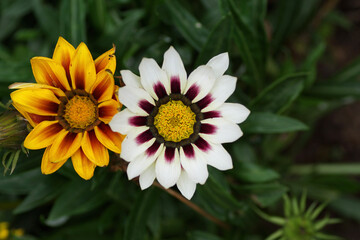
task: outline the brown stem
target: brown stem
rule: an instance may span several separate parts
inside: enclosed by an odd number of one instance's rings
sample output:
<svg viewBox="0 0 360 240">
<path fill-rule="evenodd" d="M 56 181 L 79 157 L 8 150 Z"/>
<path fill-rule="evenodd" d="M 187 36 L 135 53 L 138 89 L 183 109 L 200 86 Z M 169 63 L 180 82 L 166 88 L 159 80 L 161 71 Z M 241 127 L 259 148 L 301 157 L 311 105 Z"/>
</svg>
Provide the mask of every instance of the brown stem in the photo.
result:
<svg viewBox="0 0 360 240">
<path fill-rule="evenodd" d="M 224 222 L 213 216 L 205 211 L 197 205 L 187 199 L 180 194 L 175 191 L 171 189 L 167 189 L 163 187 L 157 182 L 156 181 L 152 184 L 155 186 L 161 189 L 162 189 L 168 193 L 172 196 L 176 198 L 180 201 L 188 206 L 192 209 L 200 214 L 209 220 L 213 222 L 223 228 L 227 230 L 231 229 L 230 228 L 230 226 Z"/>
</svg>

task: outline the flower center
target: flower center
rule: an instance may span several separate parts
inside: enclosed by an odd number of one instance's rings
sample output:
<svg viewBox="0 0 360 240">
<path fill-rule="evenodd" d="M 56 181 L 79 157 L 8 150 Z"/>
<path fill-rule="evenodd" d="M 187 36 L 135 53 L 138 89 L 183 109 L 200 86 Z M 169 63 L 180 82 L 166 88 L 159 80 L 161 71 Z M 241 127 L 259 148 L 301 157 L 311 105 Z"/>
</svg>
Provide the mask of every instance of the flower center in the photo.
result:
<svg viewBox="0 0 360 240">
<path fill-rule="evenodd" d="M 64 113 L 63 117 L 67 122 L 70 126 L 70 128 L 85 129 L 96 121 L 97 117 L 97 107 L 91 99 L 87 96 L 80 96 L 76 95 L 68 101 L 65 106 Z"/>
<path fill-rule="evenodd" d="M 194 131 L 194 125 L 196 122 L 196 114 L 192 111 L 190 107 L 185 105 L 182 101 L 178 100 L 171 100 L 168 102 L 160 106 L 156 115 L 154 118 L 154 125 L 158 131 L 159 134 L 163 137 L 165 141 L 179 142 L 182 140 L 189 138 Z"/>
</svg>

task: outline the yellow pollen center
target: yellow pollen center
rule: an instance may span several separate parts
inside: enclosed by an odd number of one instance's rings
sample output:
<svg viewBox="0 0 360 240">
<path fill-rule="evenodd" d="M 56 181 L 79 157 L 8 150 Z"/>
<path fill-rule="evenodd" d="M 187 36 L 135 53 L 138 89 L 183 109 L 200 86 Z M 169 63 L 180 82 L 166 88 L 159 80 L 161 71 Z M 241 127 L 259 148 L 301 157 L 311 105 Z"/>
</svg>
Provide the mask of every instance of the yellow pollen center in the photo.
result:
<svg viewBox="0 0 360 240">
<path fill-rule="evenodd" d="M 170 100 L 169 102 L 160 106 L 157 114 L 154 118 L 154 124 L 159 133 L 164 139 L 166 141 L 180 142 L 181 140 L 189 138 L 194 131 L 194 125 L 196 122 L 196 116 L 189 106 L 184 105 L 183 101 L 176 101 Z"/>
<path fill-rule="evenodd" d="M 65 107 L 64 116 L 65 120 L 67 121 L 71 128 L 74 128 L 85 129 L 89 126 L 94 123 L 97 118 L 97 107 L 91 99 L 86 96 L 79 96 L 77 95 L 75 96 L 69 100 Z"/>
</svg>

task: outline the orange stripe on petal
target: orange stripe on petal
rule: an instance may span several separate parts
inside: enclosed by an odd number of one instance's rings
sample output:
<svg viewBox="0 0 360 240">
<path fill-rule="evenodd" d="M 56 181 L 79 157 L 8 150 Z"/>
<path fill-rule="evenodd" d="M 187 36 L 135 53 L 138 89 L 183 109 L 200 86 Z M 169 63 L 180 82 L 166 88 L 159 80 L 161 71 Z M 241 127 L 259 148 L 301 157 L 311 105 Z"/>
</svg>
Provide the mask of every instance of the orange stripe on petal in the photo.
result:
<svg viewBox="0 0 360 240">
<path fill-rule="evenodd" d="M 34 149 L 32 150 L 41 149 L 51 145 L 57 136 L 58 134 L 63 128 L 59 123 L 58 125 L 58 121 L 43 121 L 34 128 L 27 136 L 24 142 L 24 146 L 29 149 Z"/>
<path fill-rule="evenodd" d="M 67 78 L 65 70 L 61 64 L 52 59 L 43 57 L 35 57 L 31 59 L 31 63 L 32 69 L 35 79 L 37 83 L 49 85 L 54 87 L 59 88 L 64 91 L 66 90 L 70 90 L 70 86 Z"/>
<path fill-rule="evenodd" d="M 67 78 L 69 82 L 69 85 L 71 82 L 70 77 L 70 73 L 69 68 L 71 60 L 75 52 L 75 48 L 68 42 L 63 38 L 61 37 L 59 37 L 58 41 L 53 54 L 53 59 L 57 62 L 61 64 L 65 70 Z"/>
<path fill-rule="evenodd" d="M 49 155 L 50 147 L 47 147 L 45 151 L 42 159 L 41 166 L 41 170 L 43 174 L 49 174 L 53 173 L 59 169 L 67 160 L 62 161 L 57 163 L 53 163 L 49 161 Z"/>
<path fill-rule="evenodd" d="M 110 70 L 113 75 L 115 73 L 116 65 L 116 58 L 114 54 L 115 54 L 115 45 L 113 48 L 104 53 L 95 60 L 95 64 L 96 70 L 97 73 L 103 70 L 108 69 Z"/>
<path fill-rule="evenodd" d="M 84 153 L 81 148 L 72 156 L 72 162 L 75 170 L 78 174 L 81 177 L 86 180 L 88 180 L 92 178 L 96 165 L 89 160 Z"/>
<path fill-rule="evenodd" d="M 25 110 L 26 108 L 26 112 L 35 114 L 40 115 L 56 116 L 57 114 L 58 108 L 60 101 L 51 90 L 47 89 L 28 88 L 24 88 L 13 92 L 10 94 L 11 98 L 15 104 Z"/>
<path fill-rule="evenodd" d="M 89 92 L 96 80 L 96 74 L 95 65 L 91 54 L 85 43 L 81 43 L 76 50 L 73 58 L 71 61 L 69 69 L 70 69 L 70 73 L 71 77 L 72 85 L 74 89 L 83 89 L 88 92 Z"/>
<path fill-rule="evenodd" d="M 112 131 L 109 126 L 103 123 L 100 124 L 94 128 L 97 139 L 107 148 L 116 153 L 120 153 L 121 151 L 121 144 L 125 137 L 125 136 L 118 133 Z"/>
<path fill-rule="evenodd" d="M 107 166 L 109 163 L 109 156 L 108 151 L 98 140 L 93 130 L 88 132 L 84 132 L 84 135 L 81 146 L 83 151 L 90 161 L 91 161 L 98 166 L 103 167 L 103 166 Z"/>
<path fill-rule="evenodd" d="M 99 119 L 106 124 L 110 122 L 114 115 L 119 112 L 118 108 L 120 107 L 118 102 L 112 99 L 109 100 L 104 102 L 103 102 L 98 106 L 99 114 Z"/>
<path fill-rule="evenodd" d="M 80 148 L 82 139 L 83 133 L 73 133 L 69 132 L 64 129 L 58 134 L 58 135 L 55 139 L 51 147 L 50 154 L 49 152 L 49 157 L 50 161 L 55 163 L 63 161 L 69 158 Z"/>
<path fill-rule="evenodd" d="M 105 70 L 99 72 L 96 77 L 96 81 L 92 87 L 90 91 L 97 101 L 100 102 L 111 99 L 114 93 L 115 86 L 114 79 L 112 74 Z"/>
</svg>

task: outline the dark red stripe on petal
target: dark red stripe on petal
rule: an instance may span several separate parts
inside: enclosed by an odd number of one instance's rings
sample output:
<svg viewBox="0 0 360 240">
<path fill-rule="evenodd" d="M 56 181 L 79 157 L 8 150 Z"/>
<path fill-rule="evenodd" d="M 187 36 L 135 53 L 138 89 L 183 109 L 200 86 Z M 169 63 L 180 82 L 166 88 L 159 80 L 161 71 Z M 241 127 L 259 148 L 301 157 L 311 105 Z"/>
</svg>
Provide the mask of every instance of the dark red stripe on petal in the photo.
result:
<svg viewBox="0 0 360 240">
<path fill-rule="evenodd" d="M 192 85 L 188 90 L 185 95 L 191 102 L 198 94 L 199 92 L 199 87 L 195 85 Z"/>
<path fill-rule="evenodd" d="M 143 109 L 143 110 L 149 114 L 151 113 L 154 107 L 152 104 L 145 100 L 141 100 L 138 105 L 139 105 L 139 107 Z"/>
<path fill-rule="evenodd" d="M 148 141 L 153 138 L 153 136 L 150 130 L 151 129 L 149 129 L 145 131 L 138 136 L 136 137 L 136 141 L 138 144 L 142 144 Z"/>
<path fill-rule="evenodd" d="M 206 152 L 211 149 L 211 147 L 209 143 L 205 140 L 203 138 L 199 137 L 196 141 L 195 144 L 199 149 L 205 152 Z"/>
<path fill-rule="evenodd" d="M 147 117 L 139 116 L 134 116 L 136 117 L 131 117 L 129 120 L 129 124 L 133 126 L 139 127 L 140 126 L 145 126 L 147 121 Z"/>
<path fill-rule="evenodd" d="M 166 162 L 170 163 L 174 160 L 175 154 L 175 148 L 167 147 L 166 146 L 165 154 L 165 158 Z"/>
<path fill-rule="evenodd" d="M 205 108 L 206 107 L 214 100 L 210 94 L 209 94 L 204 97 L 204 98 L 197 102 L 198 107 L 201 109 Z"/>
<path fill-rule="evenodd" d="M 159 99 L 160 99 L 166 96 L 167 95 L 164 85 L 161 83 L 159 82 L 153 86 L 153 88 L 155 92 Z"/>
<path fill-rule="evenodd" d="M 212 118 L 216 118 L 221 117 L 221 113 L 218 111 L 211 111 L 203 113 L 203 118 L 205 119 Z"/>
<path fill-rule="evenodd" d="M 195 156 L 195 154 L 193 146 L 190 144 L 188 145 L 183 146 L 183 149 L 186 157 L 190 158 L 194 158 Z"/>
<path fill-rule="evenodd" d="M 149 157 L 155 154 L 158 149 L 160 146 L 160 145 L 156 140 L 146 151 L 147 156 Z"/>
<path fill-rule="evenodd" d="M 201 123 L 200 133 L 210 134 L 214 134 L 216 131 L 217 127 L 211 124 L 203 123 L 202 125 Z"/>
<path fill-rule="evenodd" d="M 172 76 L 170 81 L 171 85 L 171 93 L 181 93 L 180 78 L 177 76 Z"/>
</svg>

